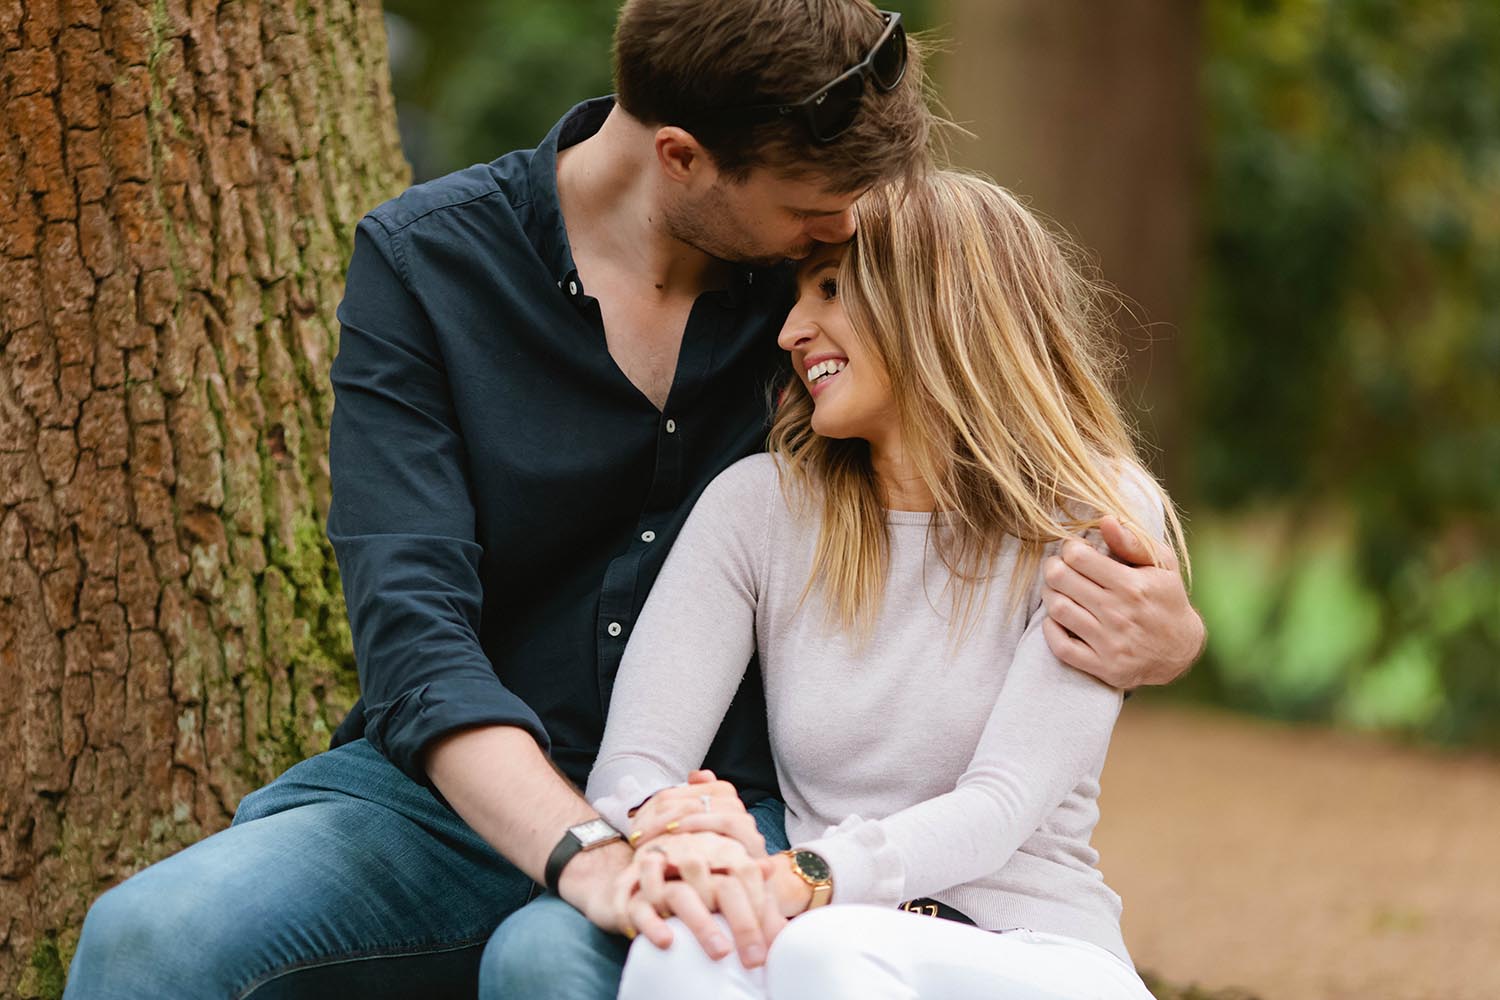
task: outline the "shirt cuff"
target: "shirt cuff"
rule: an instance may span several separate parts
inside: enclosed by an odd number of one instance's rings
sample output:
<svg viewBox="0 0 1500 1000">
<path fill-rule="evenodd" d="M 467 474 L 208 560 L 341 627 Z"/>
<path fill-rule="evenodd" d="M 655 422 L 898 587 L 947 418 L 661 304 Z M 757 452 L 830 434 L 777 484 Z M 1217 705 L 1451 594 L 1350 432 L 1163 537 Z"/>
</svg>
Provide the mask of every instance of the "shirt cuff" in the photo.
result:
<svg viewBox="0 0 1500 1000">
<path fill-rule="evenodd" d="M 861 903 L 893 907 L 904 901 L 903 894 L 906 881 L 903 862 L 898 851 L 889 841 L 882 826 L 878 822 L 864 820 L 854 814 L 835 827 L 831 827 L 822 838 L 795 845 L 795 849 L 812 851 L 828 862 L 833 882 L 832 903 Z"/>
<path fill-rule="evenodd" d="M 604 820 L 621 832 L 629 831 L 631 824 L 629 813 L 658 791 L 681 783 L 655 765 L 639 758 L 616 758 L 599 765 L 589 776 L 585 796 Z"/>
</svg>

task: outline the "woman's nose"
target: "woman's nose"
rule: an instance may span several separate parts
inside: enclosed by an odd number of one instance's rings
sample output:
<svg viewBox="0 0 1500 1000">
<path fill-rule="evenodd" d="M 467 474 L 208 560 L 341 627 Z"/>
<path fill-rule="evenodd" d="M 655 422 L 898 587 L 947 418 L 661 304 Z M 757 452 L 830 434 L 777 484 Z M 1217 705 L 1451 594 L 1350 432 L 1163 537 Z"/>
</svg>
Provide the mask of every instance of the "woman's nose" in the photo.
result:
<svg viewBox="0 0 1500 1000">
<path fill-rule="evenodd" d="M 794 309 L 788 318 L 778 336 L 778 345 L 784 350 L 790 352 L 812 341 L 816 334 L 816 326 L 807 319 L 799 315 L 798 311 Z"/>
</svg>

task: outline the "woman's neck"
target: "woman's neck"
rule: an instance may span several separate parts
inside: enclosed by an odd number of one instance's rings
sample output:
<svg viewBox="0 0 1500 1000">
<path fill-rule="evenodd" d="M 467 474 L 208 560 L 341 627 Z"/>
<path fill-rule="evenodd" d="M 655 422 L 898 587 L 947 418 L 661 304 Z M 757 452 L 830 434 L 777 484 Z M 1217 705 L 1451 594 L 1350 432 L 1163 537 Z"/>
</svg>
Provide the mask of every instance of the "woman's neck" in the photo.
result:
<svg viewBox="0 0 1500 1000">
<path fill-rule="evenodd" d="M 870 442 L 870 460 L 886 509 L 900 511 L 931 512 L 937 507 L 932 493 L 909 459 L 898 438 L 892 441 Z"/>
</svg>

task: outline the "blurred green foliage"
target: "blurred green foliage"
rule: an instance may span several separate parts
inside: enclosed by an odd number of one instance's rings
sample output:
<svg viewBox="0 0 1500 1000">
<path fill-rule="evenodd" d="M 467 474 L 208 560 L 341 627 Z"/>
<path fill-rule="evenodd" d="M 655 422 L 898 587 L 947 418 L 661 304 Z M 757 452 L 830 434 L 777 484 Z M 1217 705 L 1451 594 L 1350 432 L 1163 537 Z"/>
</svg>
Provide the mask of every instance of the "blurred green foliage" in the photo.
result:
<svg viewBox="0 0 1500 1000">
<path fill-rule="evenodd" d="M 1490 0 L 1221 0 L 1206 6 L 1205 94 L 1208 107 L 1207 274 L 1188 385 L 1193 411 L 1196 598 L 1209 622 L 1212 646 L 1194 684 L 1227 702 L 1290 717 L 1330 717 L 1364 727 L 1405 730 L 1447 741 L 1500 745 L 1500 49 L 1500 5 Z"/>
</svg>

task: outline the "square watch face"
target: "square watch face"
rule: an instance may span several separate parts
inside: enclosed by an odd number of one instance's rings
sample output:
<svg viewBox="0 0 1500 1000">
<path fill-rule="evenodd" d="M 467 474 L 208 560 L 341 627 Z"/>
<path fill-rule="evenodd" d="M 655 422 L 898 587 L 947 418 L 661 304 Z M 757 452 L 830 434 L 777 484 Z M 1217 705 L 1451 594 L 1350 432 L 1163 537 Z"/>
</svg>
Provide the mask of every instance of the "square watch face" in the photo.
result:
<svg viewBox="0 0 1500 1000">
<path fill-rule="evenodd" d="M 571 831 L 579 840 L 584 851 L 609 840 L 619 838 L 620 834 L 603 819 L 595 819 L 571 828 Z"/>
</svg>

